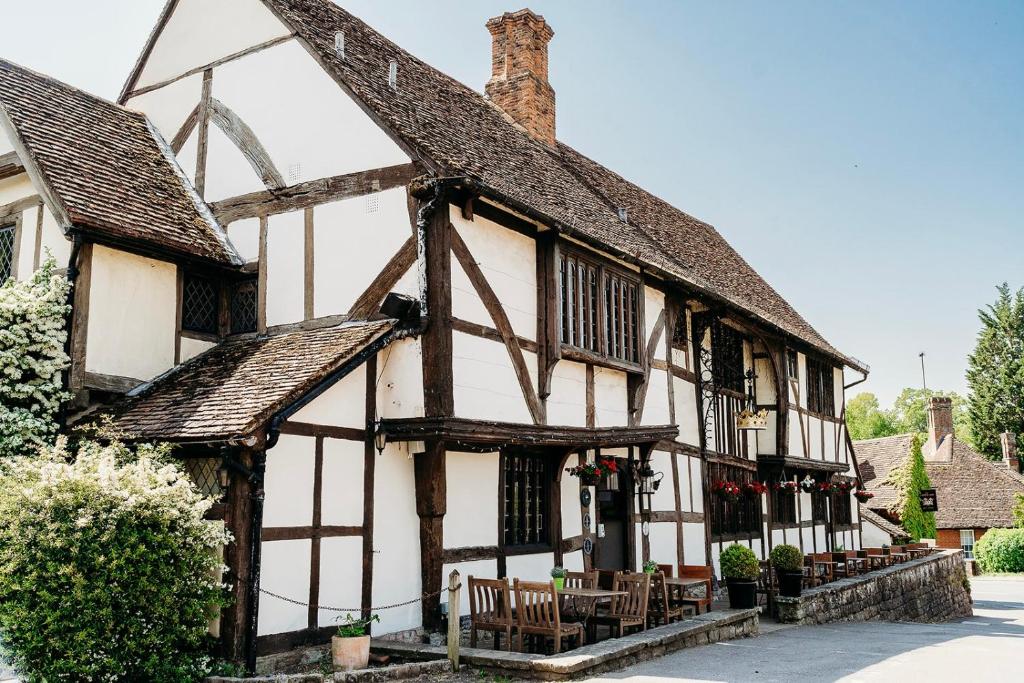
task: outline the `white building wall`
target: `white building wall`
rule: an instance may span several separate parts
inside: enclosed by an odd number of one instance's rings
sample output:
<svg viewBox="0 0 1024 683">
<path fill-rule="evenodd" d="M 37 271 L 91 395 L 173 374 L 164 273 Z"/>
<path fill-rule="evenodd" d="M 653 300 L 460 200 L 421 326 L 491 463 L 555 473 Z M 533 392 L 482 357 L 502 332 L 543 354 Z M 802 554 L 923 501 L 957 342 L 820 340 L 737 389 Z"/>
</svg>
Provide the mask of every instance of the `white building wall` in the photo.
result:
<svg viewBox="0 0 1024 683">
<path fill-rule="evenodd" d="M 502 343 L 455 331 L 453 335 L 453 374 L 455 414 L 461 418 L 485 419 L 529 424 L 533 422 L 507 350 Z M 523 355 L 534 386 L 536 386 L 536 354 L 524 351 Z"/>
<path fill-rule="evenodd" d="M 361 365 L 342 378 L 318 397 L 291 416 L 291 421 L 295 422 L 363 429 L 366 425 L 366 365 Z"/>
<path fill-rule="evenodd" d="M 424 416 L 422 369 L 422 348 L 419 338 L 408 338 L 392 343 L 378 355 L 377 380 L 377 409 L 381 418 L 420 417 Z"/>
<path fill-rule="evenodd" d="M 419 522 L 415 505 L 415 481 L 413 457 L 403 444 L 388 443 L 383 452 L 377 456 L 375 465 L 373 549 L 375 553 L 372 598 L 372 605 L 391 604 L 407 600 L 422 593 L 420 554 Z M 419 602 L 408 606 L 380 611 L 381 622 L 373 626 L 374 633 L 380 635 L 417 628 L 422 625 L 422 612 Z"/>
<path fill-rule="evenodd" d="M 443 520 L 444 548 L 454 548 L 480 546 L 492 546 L 497 544 L 498 510 L 499 453 L 475 453 L 448 451 L 446 455 L 447 510 Z"/>
<path fill-rule="evenodd" d="M 177 302 L 177 270 L 173 264 L 95 245 L 93 249 L 90 288 L 90 304 L 86 346 L 86 371 L 147 381 L 174 366 Z"/>
<path fill-rule="evenodd" d="M 260 569 L 260 585 L 265 589 L 293 599 L 304 601 L 308 599 L 311 567 L 311 539 L 262 542 Z M 296 605 L 268 596 L 260 595 L 257 631 L 259 635 L 291 632 L 306 629 L 308 622 L 308 609 L 304 606 Z"/>
<path fill-rule="evenodd" d="M 20 243 L 14 247 L 19 254 L 17 269 L 18 279 L 23 280 L 30 278 L 34 269 L 36 236 L 39 210 L 43 212 L 42 234 L 40 244 L 39 263 L 44 262 L 48 254 L 53 256 L 58 268 L 67 267 L 70 254 L 71 244 L 47 207 L 39 205 L 26 208 L 21 214 L 21 224 Z M 38 194 L 37 190 L 31 182 L 27 174 L 21 174 L 13 177 L 0 180 L 0 206 Z M 6 143 L 6 136 L 0 130 L 0 141 Z"/>
<path fill-rule="evenodd" d="M 586 364 L 565 360 L 557 362 L 552 375 L 551 392 L 546 402 L 548 425 L 586 426 Z"/>
<path fill-rule="evenodd" d="M 282 434 L 274 448 L 266 452 L 265 495 L 263 511 L 263 527 L 309 526 L 312 522 L 315 458 L 315 437 Z"/>
<path fill-rule="evenodd" d="M 594 367 L 594 386 L 595 422 L 597 427 L 624 426 L 628 425 L 628 410 L 627 377 L 625 372 L 601 367 Z"/>
</svg>

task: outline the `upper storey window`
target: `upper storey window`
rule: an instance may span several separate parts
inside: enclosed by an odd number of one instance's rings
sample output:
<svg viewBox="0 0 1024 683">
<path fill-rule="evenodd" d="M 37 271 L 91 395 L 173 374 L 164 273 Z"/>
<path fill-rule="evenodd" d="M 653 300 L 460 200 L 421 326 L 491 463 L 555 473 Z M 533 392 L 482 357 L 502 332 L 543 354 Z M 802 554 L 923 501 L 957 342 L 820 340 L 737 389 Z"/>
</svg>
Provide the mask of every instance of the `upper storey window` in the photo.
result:
<svg viewBox="0 0 1024 683">
<path fill-rule="evenodd" d="M 712 362 L 716 387 L 740 393 L 744 393 L 744 337 L 739 331 L 723 323 L 712 337 Z"/>
<path fill-rule="evenodd" d="M 834 415 L 834 379 L 832 366 L 825 362 L 808 356 L 806 361 L 807 373 L 807 407 L 810 412 L 827 415 Z"/>
<path fill-rule="evenodd" d="M 182 330 L 208 334 L 217 334 L 219 319 L 219 296 L 217 284 L 211 279 L 190 274 L 185 274 L 182 291 Z"/>
<path fill-rule="evenodd" d="M 6 281 L 13 274 L 14 246 L 15 234 L 16 230 L 15 226 L 2 226 L 0 229 L 0 284 Z"/>
<path fill-rule="evenodd" d="M 640 282 L 631 276 L 571 252 L 560 252 L 558 259 L 559 333 L 560 343 L 615 360 L 633 364 L 640 364 L 641 293 Z"/>
</svg>

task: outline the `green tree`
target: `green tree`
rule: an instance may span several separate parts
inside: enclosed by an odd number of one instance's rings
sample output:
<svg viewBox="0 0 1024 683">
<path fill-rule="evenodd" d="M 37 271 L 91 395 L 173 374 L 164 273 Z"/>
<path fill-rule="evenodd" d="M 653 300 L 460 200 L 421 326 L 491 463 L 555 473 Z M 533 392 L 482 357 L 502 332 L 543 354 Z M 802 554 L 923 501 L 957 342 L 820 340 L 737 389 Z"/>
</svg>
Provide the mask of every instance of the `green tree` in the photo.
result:
<svg viewBox="0 0 1024 683">
<path fill-rule="evenodd" d="M 889 436 L 900 433 L 899 429 L 892 419 L 890 412 L 881 410 L 876 396 L 869 392 L 862 392 L 850 399 L 846 405 L 846 421 L 851 437 L 856 440 L 868 439 Z"/>
<path fill-rule="evenodd" d="M 1016 503 L 1013 509 L 1013 517 L 1014 527 L 1024 529 L 1024 494 L 1017 494 Z"/>
<path fill-rule="evenodd" d="M 904 388 L 894 401 L 890 416 L 900 433 L 928 432 L 928 409 L 929 399 L 935 396 L 944 396 L 951 399 L 953 416 L 954 430 L 957 438 L 966 442 L 971 442 L 971 432 L 966 399 L 954 392 L 946 392 L 920 388 Z"/>
<path fill-rule="evenodd" d="M 923 512 L 920 503 L 920 490 L 932 487 L 925 468 L 921 447 L 924 442 L 924 435 L 919 433 L 914 435 L 908 457 L 898 466 L 892 469 L 884 483 L 893 486 L 898 493 L 897 502 L 891 510 L 901 521 L 903 527 L 915 543 L 922 538 L 936 538 L 936 525 L 934 512 Z"/>
<path fill-rule="evenodd" d="M 29 280 L 19 281 L 9 279 L 0 286 L 0 458 L 35 453 L 40 446 L 51 443 L 57 431 L 56 417 L 61 404 L 67 397 L 62 384 L 62 372 L 70 363 L 64 348 L 66 340 L 65 318 L 69 310 L 67 299 L 70 286 L 66 277 L 57 273 L 54 260 L 50 257 Z"/>
<path fill-rule="evenodd" d="M 977 337 L 976 347 L 968 358 L 967 378 L 970 391 L 968 412 L 973 434 L 973 446 L 993 461 L 1001 458 L 999 435 L 1006 430 L 1017 434 L 1018 449 L 1024 447 L 1024 288 L 1012 293 L 1007 283 L 997 287 L 998 295 L 996 301 L 978 312 L 982 327 Z"/>
</svg>

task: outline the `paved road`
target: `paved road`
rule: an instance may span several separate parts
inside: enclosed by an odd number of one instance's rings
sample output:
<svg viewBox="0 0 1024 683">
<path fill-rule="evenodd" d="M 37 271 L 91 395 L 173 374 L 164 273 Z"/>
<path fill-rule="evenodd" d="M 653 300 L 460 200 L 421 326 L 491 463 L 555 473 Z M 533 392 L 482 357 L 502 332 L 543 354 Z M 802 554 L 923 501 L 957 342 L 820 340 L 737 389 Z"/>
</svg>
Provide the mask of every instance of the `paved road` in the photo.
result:
<svg viewBox="0 0 1024 683">
<path fill-rule="evenodd" d="M 972 580 L 976 616 L 966 620 L 934 625 L 899 623 L 867 623 L 798 627 L 782 627 L 754 638 L 689 649 L 594 679 L 591 683 L 621 681 L 632 683 L 653 683 L 657 681 L 788 681 L 883 681 L 890 683 L 901 681 L 1022 681 L 1021 658 L 1024 651 L 1024 578 L 976 578 Z"/>
</svg>

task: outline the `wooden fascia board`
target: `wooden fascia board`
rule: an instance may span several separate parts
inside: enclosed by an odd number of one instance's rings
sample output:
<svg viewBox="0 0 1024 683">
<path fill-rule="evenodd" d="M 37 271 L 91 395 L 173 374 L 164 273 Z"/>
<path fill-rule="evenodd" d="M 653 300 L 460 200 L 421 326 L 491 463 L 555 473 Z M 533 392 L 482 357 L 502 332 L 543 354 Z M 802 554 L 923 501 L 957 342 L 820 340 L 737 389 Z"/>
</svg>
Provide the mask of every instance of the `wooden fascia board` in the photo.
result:
<svg viewBox="0 0 1024 683">
<path fill-rule="evenodd" d="M 0 180 L 16 176 L 24 172 L 24 167 L 17 153 L 13 151 L 8 153 L 0 155 Z"/>
<path fill-rule="evenodd" d="M 572 448 L 610 447 L 654 443 L 664 440 L 671 440 L 678 436 L 678 426 L 666 425 L 632 428 L 619 427 L 609 428 L 551 427 L 540 425 L 474 420 L 462 418 L 411 418 L 383 420 L 383 428 L 388 438 L 394 441 L 414 441 L 433 440 L 468 444 L 491 445 L 497 447 L 513 445 Z"/>
</svg>

